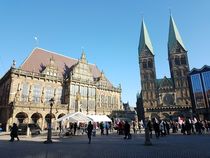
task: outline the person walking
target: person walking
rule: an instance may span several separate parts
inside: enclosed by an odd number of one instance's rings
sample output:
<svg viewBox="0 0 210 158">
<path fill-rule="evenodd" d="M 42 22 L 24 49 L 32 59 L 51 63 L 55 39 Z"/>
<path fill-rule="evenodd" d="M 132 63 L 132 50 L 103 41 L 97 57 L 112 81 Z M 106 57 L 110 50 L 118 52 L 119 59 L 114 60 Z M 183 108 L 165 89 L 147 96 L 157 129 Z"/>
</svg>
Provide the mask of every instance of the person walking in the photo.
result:
<svg viewBox="0 0 210 158">
<path fill-rule="evenodd" d="M 103 122 L 100 123 L 101 135 L 104 135 L 104 126 Z"/>
<path fill-rule="evenodd" d="M 74 135 L 76 135 L 77 126 L 77 122 L 75 122 L 74 125 Z"/>
<path fill-rule="evenodd" d="M 109 127 L 110 129 L 109 124 L 108 122 L 107 122 L 105 123 L 106 135 L 110 134 L 109 133 Z"/>
<path fill-rule="evenodd" d="M 152 138 L 152 123 L 150 119 L 147 124 L 147 125 L 149 132 L 150 138 Z"/>
<path fill-rule="evenodd" d="M 13 127 L 11 129 L 11 133 L 10 134 L 11 138 L 10 141 L 13 142 L 15 137 L 16 138 L 17 138 L 18 142 L 19 141 L 18 132 L 18 128 L 16 123 L 13 123 Z"/>
<path fill-rule="evenodd" d="M 130 131 L 130 126 L 128 122 L 129 121 L 126 121 L 124 127 L 124 132 L 125 136 L 124 139 L 129 139 Z"/>
<path fill-rule="evenodd" d="M 132 122 L 133 130 L 134 134 L 136 134 L 136 125 L 135 121 Z"/>
<path fill-rule="evenodd" d="M 91 137 L 93 128 L 93 124 L 92 126 L 91 121 L 89 121 L 89 123 L 87 127 L 87 133 L 89 141 L 89 145 L 91 142 Z"/>
</svg>

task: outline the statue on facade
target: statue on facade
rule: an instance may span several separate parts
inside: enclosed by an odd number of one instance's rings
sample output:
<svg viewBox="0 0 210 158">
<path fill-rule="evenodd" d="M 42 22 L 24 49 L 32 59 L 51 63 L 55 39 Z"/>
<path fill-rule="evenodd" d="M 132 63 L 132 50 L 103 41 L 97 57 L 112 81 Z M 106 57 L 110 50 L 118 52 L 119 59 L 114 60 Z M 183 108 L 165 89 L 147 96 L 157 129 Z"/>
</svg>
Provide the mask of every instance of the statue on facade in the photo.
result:
<svg viewBox="0 0 210 158">
<path fill-rule="evenodd" d="M 28 98 L 28 102 L 32 102 L 32 85 L 30 85 Z"/>
<path fill-rule="evenodd" d="M 81 96 L 79 92 L 77 92 L 76 95 L 76 103 L 75 110 L 76 112 L 80 111 L 81 113 L 82 109 L 81 104 L 82 106 L 81 101 Z"/>
<path fill-rule="evenodd" d="M 16 68 L 16 61 L 14 60 L 13 59 L 12 68 Z"/>
<path fill-rule="evenodd" d="M 20 89 L 17 89 L 17 93 L 16 91 L 14 101 L 16 102 L 20 101 Z"/>
<path fill-rule="evenodd" d="M 17 92 L 15 94 L 14 102 L 16 102 L 20 101 L 20 93 L 21 87 L 20 89 L 20 84 L 18 84 Z"/>
<path fill-rule="evenodd" d="M 43 87 L 41 98 L 41 103 L 44 103 L 44 89 Z"/>
</svg>

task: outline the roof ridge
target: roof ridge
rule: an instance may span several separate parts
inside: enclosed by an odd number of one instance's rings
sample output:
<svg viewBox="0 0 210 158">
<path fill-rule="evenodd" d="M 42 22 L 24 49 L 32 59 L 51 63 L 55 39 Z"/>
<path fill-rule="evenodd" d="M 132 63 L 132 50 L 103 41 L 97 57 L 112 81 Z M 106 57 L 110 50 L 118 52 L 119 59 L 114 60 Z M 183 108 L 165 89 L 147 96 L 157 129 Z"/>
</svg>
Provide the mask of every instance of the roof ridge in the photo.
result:
<svg viewBox="0 0 210 158">
<path fill-rule="evenodd" d="M 20 69 L 22 67 L 29 58 L 38 47 L 37 47 L 33 48 L 33 50 L 31 52 L 25 59 L 19 67 Z"/>
<path fill-rule="evenodd" d="M 61 56 L 67 58 L 72 59 L 77 61 L 80 59 L 73 58 L 59 53 L 52 51 L 42 48 L 37 47 L 33 50 L 38 49 L 51 53 Z M 88 65 L 95 65 L 97 64 L 88 63 Z"/>
</svg>

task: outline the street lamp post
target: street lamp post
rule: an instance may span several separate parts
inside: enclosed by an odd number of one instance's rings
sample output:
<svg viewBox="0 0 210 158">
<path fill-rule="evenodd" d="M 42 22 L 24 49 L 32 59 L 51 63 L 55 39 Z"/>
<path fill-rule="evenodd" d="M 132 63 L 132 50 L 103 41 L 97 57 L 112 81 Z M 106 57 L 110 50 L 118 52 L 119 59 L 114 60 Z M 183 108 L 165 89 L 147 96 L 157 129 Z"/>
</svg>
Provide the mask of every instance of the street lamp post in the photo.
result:
<svg viewBox="0 0 210 158">
<path fill-rule="evenodd" d="M 54 103 L 54 98 L 52 98 L 49 100 L 50 104 L 50 114 L 48 127 L 47 140 L 43 143 L 48 144 L 52 143 L 51 136 L 52 138 L 52 130 L 51 126 L 52 116 L 52 107 Z"/>
</svg>

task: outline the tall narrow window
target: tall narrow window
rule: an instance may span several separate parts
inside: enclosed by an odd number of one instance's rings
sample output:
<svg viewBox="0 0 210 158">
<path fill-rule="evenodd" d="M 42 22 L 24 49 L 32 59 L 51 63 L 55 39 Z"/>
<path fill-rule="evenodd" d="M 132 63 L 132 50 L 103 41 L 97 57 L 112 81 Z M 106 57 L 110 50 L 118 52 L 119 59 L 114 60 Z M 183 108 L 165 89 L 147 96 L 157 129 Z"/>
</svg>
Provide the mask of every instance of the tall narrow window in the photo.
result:
<svg viewBox="0 0 210 158">
<path fill-rule="evenodd" d="M 38 103 L 40 102 L 41 92 L 41 86 L 39 85 L 34 85 L 33 90 L 33 102 Z"/>
<path fill-rule="evenodd" d="M 149 68 L 153 68 L 153 61 L 151 60 L 148 61 L 148 66 Z"/>
<path fill-rule="evenodd" d="M 203 88 L 202 86 L 200 74 L 193 74 L 195 75 L 191 75 L 191 80 L 192 86 L 194 97 L 195 103 L 197 108 L 203 107 L 201 108 L 205 107 L 205 103 L 204 99 Z"/>
<path fill-rule="evenodd" d="M 53 96 L 54 98 L 54 88 L 50 87 L 46 87 L 45 92 L 45 101 L 48 102 L 49 102 L 49 101 Z"/>
<path fill-rule="evenodd" d="M 210 105 L 210 71 L 206 71 L 208 72 L 203 72 L 202 75 L 203 80 L 204 84 L 204 88 L 206 97 L 207 99 L 208 105 Z"/>
<path fill-rule="evenodd" d="M 143 60 L 142 65 L 143 68 L 147 68 L 147 60 Z"/>
<path fill-rule="evenodd" d="M 24 83 L 23 85 L 22 92 L 21 101 L 27 102 L 29 93 L 29 84 L 28 83 Z"/>
<path fill-rule="evenodd" d="M 56 99 L 58 103 L 62 103 L 62 88 L 58 88 L 56 92 L 57 94 L 56 93 L 57 98 Z"/>
<path fill-rule="evenodd" d="M 175 65 L 180 65 L 180 61 L 179 57 L 175 57 Z"/>
<path fill-rule="evenodd" d="M 185 56 L 182 56 L 181 59 L 181 64 L 185 65 L 186 64 L 186 60 Z"/>
</svg>

